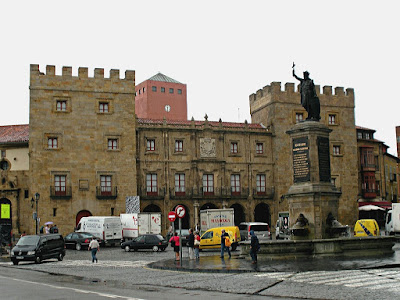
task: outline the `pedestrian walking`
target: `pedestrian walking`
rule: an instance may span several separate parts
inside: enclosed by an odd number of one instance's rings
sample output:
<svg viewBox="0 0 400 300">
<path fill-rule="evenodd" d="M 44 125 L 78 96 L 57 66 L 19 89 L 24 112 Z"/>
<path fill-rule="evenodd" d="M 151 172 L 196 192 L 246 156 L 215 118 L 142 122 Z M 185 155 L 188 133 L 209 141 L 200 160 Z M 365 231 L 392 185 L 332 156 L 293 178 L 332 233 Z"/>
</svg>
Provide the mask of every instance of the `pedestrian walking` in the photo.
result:
<svg viewBox="0 0 400 300">
<path fill-rule="evenodd" d="M 56 224 L 54 224 L 53 229 L 53 233 L 59 233 L 59 232 L 58 228 Z"/>
<path fill-rule="evenodd" d="M 200 257 L 199 256 L 200 237 L 199 233 L 200 232 L 196 231 L 194 237 L 194 245 L 195 259 L 198 260 L 199 260 Z"/>
<path fill-rule="evenodd" d="M 92 263 L 94 263 L 96 261 L 97 264 L 98 260 L 96 256 L 96 255 L 99 250 L 100 246 L 97 240 L 93 237 L 90 243 L 89 244 L 88 250 L 91 250 L 92 258 Z"/>
<path fill-rule="evenodd" d="M 226 229 L 222 229 L 221 236 L 221 258 L 224 258 L 224 252 L 227 251 L 230 259 L 231 257 L 230 247 L 228 246 L 226 246 L 226 239 L 229 239 L 229 234 L 224 230 Z"/>
<path fill-rule="evenodd" d="M 50 230 L 49 225 L 46 225 L 44 229 L 44 233 L 47 234 L 51 233 L 50 232 Z"/>
<path fill-rule="evenodd" d="M 194 259 L 194 243 L 195 239 L 194 237 L 193 230 L 191 227 L 189 230 L 188 243 L 189 259 L 192 260 Z"/>
<path fill-rule="evenodd" d="M 250 253 L 252 260 L 252 264 L 256 264 L 257 262 L 257 253 L 259 250 L 260 246 L 258 238 L 255 234 L 253 230 L 250 231 L 251 240 L 250 249 Z"/>
<path fill-rule="evenodd" d="M 180 236 L 179 238 L 177 231 L 176 233 L 175 231 L 174 236 L 171 237 L 169 241 L 171 243 L 171 247 L 173 247 L 175 254 L 175 260 L 178 261 L 180 260 L 179 252 L 180 240 Z"/>
</svg>

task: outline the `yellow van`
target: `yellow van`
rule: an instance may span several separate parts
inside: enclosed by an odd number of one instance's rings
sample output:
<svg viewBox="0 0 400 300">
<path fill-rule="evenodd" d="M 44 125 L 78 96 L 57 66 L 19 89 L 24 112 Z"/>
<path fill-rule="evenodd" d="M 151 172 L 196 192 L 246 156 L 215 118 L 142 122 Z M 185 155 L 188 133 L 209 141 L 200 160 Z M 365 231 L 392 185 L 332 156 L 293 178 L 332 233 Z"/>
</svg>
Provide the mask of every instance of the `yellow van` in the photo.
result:
<svg viewBox="0 0 400 300">
<path fill-rule="evenodd" d="M 375 219 L 361 219 L 356 222 L 354 229 L 354 235 L 355 237 L 372 236 L 379 236 L 379 227 Z"/>
<path fill-rule="evenodd" d="M 232 243 L 231 247 L 232 251 L 236 250 L 239 241 L 241 241 L 239 228 L 236 226 L 231 226 L 227 227 L 220 227 L 212 228 L 206 231 L 201 237 L 199 249 L 201 250 L 206 249 L 216 249 L 221 248 L 221 237 L 222 229 L 224 229 L 228 233 Z"/>
</svg>

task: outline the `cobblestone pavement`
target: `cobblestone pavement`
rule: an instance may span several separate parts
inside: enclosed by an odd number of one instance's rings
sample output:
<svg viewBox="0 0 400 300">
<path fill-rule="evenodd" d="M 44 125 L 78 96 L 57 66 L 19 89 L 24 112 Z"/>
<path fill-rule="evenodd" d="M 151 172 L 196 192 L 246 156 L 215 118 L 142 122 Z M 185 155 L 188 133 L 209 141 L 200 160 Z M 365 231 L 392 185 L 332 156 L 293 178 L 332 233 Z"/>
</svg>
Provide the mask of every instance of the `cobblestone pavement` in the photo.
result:
<svg viewBox="0 0 400 300">
<path fill-rule="evenodd" d="M 234 274 L 228 273 L 209 273 L 181 272 L 150 269 L 146 267 L 148 263 L 164 259 L 170 259 L 174 256 L 172 250 L 154 253 L 150 251 L 134 252 L 127 253 L 117 248 L 106 248 L 101 250 L 98 256 L 100 262 L 92 264 L 89 251 L 82 251 L 68 250 L 64 261 L 49 260 L 41 264 L 23 263 L 14 267 L 11 262 L 0 262 L 2 273 L 5 268 L 19 268 L 55 274 L 69 275 L 86 281 L 90 284 L 105 284 L 116 287 L 125 288 L 145 289 L 149 291 L 160 291 L 164 288 L 181 288 L 191 290 L 214 291 L 236 294 L 265 296 L 270 297 L 281 297 L 285 299 L 394 299 L 400 297 L 400 268 L 357 270 L 325 271 L 293 272 L 261 272 Z M 201 256 L 218 255 L 218 252 L 203 252 Z"/>
</svg>

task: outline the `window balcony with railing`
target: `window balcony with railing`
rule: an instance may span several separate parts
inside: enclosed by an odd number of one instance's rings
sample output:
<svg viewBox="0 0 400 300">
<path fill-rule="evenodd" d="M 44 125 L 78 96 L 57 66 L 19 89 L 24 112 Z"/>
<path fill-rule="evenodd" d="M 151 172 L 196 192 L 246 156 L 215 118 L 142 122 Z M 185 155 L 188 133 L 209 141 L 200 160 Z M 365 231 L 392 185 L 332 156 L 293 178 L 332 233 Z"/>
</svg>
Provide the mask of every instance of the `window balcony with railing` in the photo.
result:
<svg viewBox="0 0 400 300">
<path fill-rule="evenodd" d="M 72 190 L 71 186 L 51 186 L 50 189 L 50 198 L 55 199 L 70 199 L 72 196 Z"/>
<path fill-rule="evenodd" d="M 260 188 L 257 188 L 253 189 L 253 198 L 258 199 L 265 198 L 272 199 L 274 196 L 275 191 L 274 187 L 268 187 L 270 188 L 264 187 Z"/>
<path fill-rule="evenodd" d="M 140 187 L 142 188 L 138 188 L 138 192 L 141 199 L 146 200 L 159 199 L 163 199 L 165 196 L 165 189 L 163 188 L 152 188 Z"/>
<path fill-rule="evenodd" d="M 113 199 L 117 198 L 118 192 L 117 193 L 117 188 L 116 186 L 112 187 L 108 187 L 98 186 L 96 188 L 96 198 L 99 199 Z"/>
<path fill-rule="evenodd" d="M 362 194 L 363 198 L 367 199 L 371 199 L 376 198 L 377 194 L 377 190 L 375 189 L 362 189 Z"/>
</svg>

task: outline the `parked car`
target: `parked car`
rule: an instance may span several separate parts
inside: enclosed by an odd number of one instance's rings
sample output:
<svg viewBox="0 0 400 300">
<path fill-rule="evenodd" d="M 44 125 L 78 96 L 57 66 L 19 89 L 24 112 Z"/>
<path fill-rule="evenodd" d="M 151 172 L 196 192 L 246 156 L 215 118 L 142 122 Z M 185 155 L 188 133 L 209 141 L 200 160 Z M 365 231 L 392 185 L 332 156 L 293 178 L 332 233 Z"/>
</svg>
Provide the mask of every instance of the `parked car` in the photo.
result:
<svg viewBox="0 0 400 300">
<path fill-rule="evenodd" d="M 11 251 L 11 260 L 15 266 L 21 261 L 33 261 L 36 263 L 40 263 L 46 259 L 56 258 L 60 261 L 62 261 L 65 254 L 65 246 L 63 237 L 59 234 L 48 234 L 44 235 L 32 235 L 22 236 L 19 240 L 15 247 Z"/>
<path fill-rule="evenodd" d="M 158 234 L 145 234 L 131 240 L 121 243 L 121 248 L 128 252 L 131 250 L 138 251 L 136 250 L 147 249 L 151 249 L 155 252 L 160 251 L 158 250 L 165 251 L 168 245 L 168 241 L 164 239 L 164 237 Z"/>
<path fill-rule="evenodd" d="M 354 227 L 354 235 L 355 237 L 374 236 L 379 236 L 379 227 L 375 219 L 362 219 L 357 221 Z"/>
<path fill-rule="evenodd" d="M 258 238 L 260 240 L 267 240 L 271 239 L 270 229 L 268 223 L 256 222 L 243 222 L 239 224 L 240 236 L 241 234 L 241 240 L 249 240 L 251 239 L 250 235 L 250 231 L 253 230 L 255 234 Z"/>
<path fill-rule="evenodd" d="M 82 249 L 82 248 L 86 248 L 87 249 L 92 238 L 96 238 L 100 245 L 105 243 L 100 239 L 96 237 L 92 234 L 87 232 L 72 232 L 65 236 L 64 241 L 65 239 L 65 244 L 66 248 L 70 248 L 78 250 L 78 251 Z"/>
</svg>

